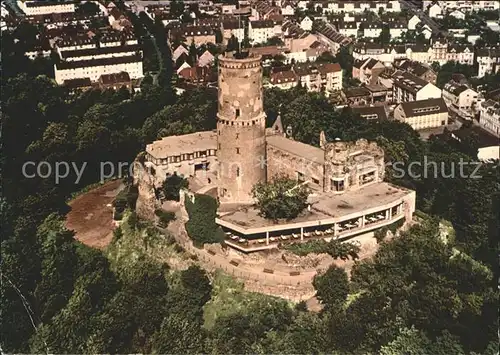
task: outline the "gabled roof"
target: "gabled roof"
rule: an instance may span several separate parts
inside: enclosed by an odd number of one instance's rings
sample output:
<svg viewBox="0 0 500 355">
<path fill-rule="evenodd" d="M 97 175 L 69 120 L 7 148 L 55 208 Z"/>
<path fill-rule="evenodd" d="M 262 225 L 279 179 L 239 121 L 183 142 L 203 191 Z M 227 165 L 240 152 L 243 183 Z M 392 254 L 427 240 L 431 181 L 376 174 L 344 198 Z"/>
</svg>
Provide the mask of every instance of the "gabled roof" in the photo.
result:
<svg viewBox="0 0 500 355">
<path fill-rule="evenodd" d="M 405 114 L 406 118 L 414 117 L 423 116 L 431 114 L 442 113 L 448 112 L 448 108 L 443 98 L 432 98 L 434 99 L 421 100 L 401 103 L 399 106 L 401 107 Z"/>
</svg>

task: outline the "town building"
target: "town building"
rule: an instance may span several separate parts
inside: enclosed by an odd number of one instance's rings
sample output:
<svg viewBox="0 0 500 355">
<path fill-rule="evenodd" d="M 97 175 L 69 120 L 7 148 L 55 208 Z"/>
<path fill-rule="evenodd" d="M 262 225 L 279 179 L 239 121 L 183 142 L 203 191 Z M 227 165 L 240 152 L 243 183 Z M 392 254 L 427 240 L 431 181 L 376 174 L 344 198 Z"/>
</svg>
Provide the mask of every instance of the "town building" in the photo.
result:
<svg viewBox="0 0 500 355">
<path fill-rule="evenodd" d="M 393 81 L 393 99 L 394 103 L 400 103 L 424 100 L 441 97 L 442 93 L 440 89 L 434 85 L 408 72 L 397 71 L 392 75 Z"/>
<path fill-rule="evenodd" d="M 384 64 L 372 58 L 369 58 L 365 60 L 356 60 L 353 65 L 352 73 L 352 77 L 359 80 L 361 83 L 368 84 L 373 84 L 377 82 L 379 74 L 383 72 L 386 68 Z"/>
<path fill-rule="evenodd" d="M 467 86 L 462 84 L 459 84 L 453 81 L 449 81 L 444 87 L 442 91 L 442 95 L 447 105 L 450 109 L 454 111 L 460 116 L 465 118 L 472 119 L 475 111 L 478 100 L 478 93 Z"/>
<path fill-rule="evenodd" d="M 436 85 L 437 75 L 431 67 L 425 64 L 415 61 L 407 60 L 403 60 L 395 66 L 400 70 L 406 71 L 424 80 Z"/>
<path fill-rule="evenodd" d="M 394 111 L 394 119 L 409 124 L 413 129 L 417 130 L 440 127 L 448 125 L 448 109 L 445 101 L 441 98 L 434 98 L 430 99 L 408 102 L 403 102 L 396 107 Z"/>
<path fill-rule="evenodd" d="M 281 25 L 271 20 L 261 20 L 257 21 L 249 21 L 248 34 L 249 39 L 252 44 L 259 43 L 263 43 L 267 42 L 270 38 L 275 37 L 281 34 Z"/>
<path fill-rule="evenodd" d="M 287 70 L 281 71 L 271 73 L 269 82 L 270 82 L 271 87 L 276 87 L 285 90 L 290 89 L 296 86 L 298 82 L 298 78 L 296 74 L 291 70 Z"/>
<path fill-rule="evenodd" d="M 479 123 L 483 128 L 497 137 L 500 137 L 500 102 L 489 99 L 490 100 L 483 101 L 480 105 L 480 110 Z"/>
<path fill-rule="evenodd" d="M 357 114 L 362 118 L 368 120 L 374 120 L 383 121 L 388 119 L 387 108 L 383 105 L 375 106 L 371 105 L 373 106 L 362 106 L 352 107 L 352 109 L 353 113 Z"/>
<path fill-rule="evenodd" d="M 198 182 L 205 193 L 215 193 L 220 204 L 216 222 L 227 234 L 226 245 L 244 252 L 277 248 L 279 243 L 296 240 L 332 238 L 338 238 L 342 240 L 386 226 L 403 219 L 410 223 L 415 207 L 415 192 L 383 182 L 385 171 L 384 150 L 375 143 L 363 139 L 353 142 L 328 142 L 323 132 L 320 136 L 320 147 L 316 147 L 293 140 L 290 129 L 285 133 L 279 116 L 272 128 L 266 129 L 262 98 L 262 73 L 261 58 L 243 53 L 237 53 L 219 57 L 219 107 L 216 130 L 187 135 L 166 137 L 147 146 L 142 165 L 145 169 L 134 177 L 139 189 L 137 208 L 139 214 L 152 213 L 157 205 L 155 190 L 162 184 L 168 174 L 181 174 Z M 308 185 L 315 192 L 309 196 L 307 209 L 297 218 L 286 221 L 271 221 L 263 219 L 253 205 L 252 188 L 258 183 L 268 181 L 274 177 L 283 174 L 297 181 L 297 185 Z"/>
<path fill-rule="evenodd" d="M 90 78 L 91 81 L 97 81 L 104 74 L 110 74 L 122 72 L 127 72 L 130 76 L 131 79 L 138 79 L 143 77 L 143 69 L 142 56 L 137 54 L 133 54 L 135 55 L 117 57 L 75 61 L 61 61 L 55 64 L 54 63 L 55 77 L 55 81 L 61 85 L 66 80 L 81 78 Z"/>
<path fill-rule="evenodd" d="M 338 1 L 328 2 L 326 7 L 323 7 L 323 13 L 356 13 L 360 14 L 369 11 L 378 13 L 379 11 L 390 12 L 401 12 L 401 7 L 399 1 L 395 0 L 364 0 L 353 0 L 349 1 Z"/>
<path fill-rule="evenodd" d="M 27 16 L 43 15 L 47 15 L 57 13 L 66 13 L 75 12 L 75 1 L 34 1 L 18 0 L 17 5 L 23 12 Z"/>
<path fill-rule="evenodd" d="M 313 64 L 298 64 L 293 67 L 293 69 L 302 85 L 308 89 L 308 91 L 317 92 L 324 92 L 327 97 L 332 92 L 342 90 L 342 69 L 338 63 L 315 63 Z"/>
<path fill-rule="evenodd" d="M 133 88 L 131 78 L 127 72 L 120 72 L 118 73 L 108 74 L 104 74 L 99 77 L 98 82 L 100 89 L 104 90 L 109 89 L 118 90 L 124 87 L 129 91 L 132 92 Z"/>
<path fill-rule="evenodd" d="M 467 141 L 471 135 L 477 136 L 477 144 L 478 148 L 477 159 L 480 161 L 495 161 L 500 159 L 500 141 L 499 137 L 489 133 L 489 131 L 484 131 L 480 126 L 474 125 L 470 127 L 462 127 L 459 129 L 451 132 L 450 136 L 460 142 Z"/>
<path fill-rule="evenodd" d="M 478 77 L 482 77 L 488 74 L 494 74 L 500 71 L 500 48 L 481 48 L 477 50 L 478 73 Z"/>
<path fill-rule="evenodd" d="M 172 43 L 176 40 L 189 44 L 194 43 L 197 47 L 204 44 L 209 43 L 216 43 L 215 32 L 212 27 L 208 26 L 203 26 L 183 25 L 183 26 L 172 28 L 169 33 L 170 41 Z"/>
</svg>

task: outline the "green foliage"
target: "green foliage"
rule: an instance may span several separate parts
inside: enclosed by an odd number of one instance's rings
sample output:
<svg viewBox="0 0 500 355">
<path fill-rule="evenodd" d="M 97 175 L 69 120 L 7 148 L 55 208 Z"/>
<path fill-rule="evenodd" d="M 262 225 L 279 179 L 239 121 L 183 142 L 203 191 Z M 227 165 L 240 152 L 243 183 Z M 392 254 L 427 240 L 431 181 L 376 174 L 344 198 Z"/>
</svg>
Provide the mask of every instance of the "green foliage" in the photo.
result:
<svg viewBox="0 0 500 355">
<path fill-rule="evenodd" d="M 174 174 L 167 177 L 162 186 L 162 191 L 164 196 L 166 200 L 175 201 L 179 201 L 180 197 L 179 193 L 181 189 L 187 189 L 189 185 L 187 179 L 177 175 L 175 172 Z"/>
<path fill-rule="evenodd" d="M 330 242 L 327 242 L 321 239 L 322 240 L 314 240 L 303 243 L 297 243 L 284 246 L 284 249 L 288 250 L 297 255 L 304 256 L 310 253 L 327 253 L 335 259 L 347 260 L 350 258 L 354 260 L 358 259 L 358 254 L 361 248 L 352 242 L 342 242 L 333 238 Z"/>
<path fill-rule="evenodd" d="M 217 201 L 209 195 L 196 194 L 194 204 L 190 199 L 186 198 L 186 209 L 190 218 L 186 224 L 186 230 L 194 245 L 200 247 L 207 243 L 221 243 L 224 239 L 224 235 L 222 231 L 215 221 L 217 210 Z"/>
<path fill-rule="evenodd" d="M 348 277 L 344 269 L 338 267 L 333 265 L 324 274 L 314 276 L 313 285 L 317 292 L 316 296 L 327 308 L 338 308 L 342 307 L 346 300 L 349 289 Z"/>
<path fill-rule="evenodd" d="M 274 220 L 283 219 L 292 219 L 298 216 L 307 206 L 307 200 L 310 190 L 305 184 L 300 185 L 297 181 L 284 176 L 276 176 L 269 182 L 261 182 L 255 185 L 252 190 L 253 197 L 257 200 L 256 205 L 259 210 L 261 215 L 265 218 Z"/>
<path fill-rule="evenodd" d="M 166 228 L 170 222 L 175 220 L 176 218 L 175 213 L 170 211 L 165 211 L 160 209 L 156 209 L 158 210 L 155 210 L 155 214 L 159 219 L 159 223 L 162 228 Z"/>
<path fill-rule="evenodd" d="M 446 83 L 450 81 L 453 74 L 458 73 L 456 74 L 461 74 L 465 75 L 465 77 L 469 78 L 473 76 L 477 73 L 477 70 L 472 66 L 467 65 L 456 62 L 451 61 L 446 63 L 440 67 L 438 73 L 436 83 L 437 86 L 442 89 Z"/>
</svg>

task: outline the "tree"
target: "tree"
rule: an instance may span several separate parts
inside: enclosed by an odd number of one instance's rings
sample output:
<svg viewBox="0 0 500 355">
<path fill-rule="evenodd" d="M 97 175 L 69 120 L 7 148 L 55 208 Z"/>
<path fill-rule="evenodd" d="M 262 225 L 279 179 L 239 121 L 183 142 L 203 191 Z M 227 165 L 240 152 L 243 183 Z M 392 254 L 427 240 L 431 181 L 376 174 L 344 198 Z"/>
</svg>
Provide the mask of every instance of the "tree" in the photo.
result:
<svg viewBox="0 0 500 355">
<path fill-rule="evenodd" d="M 179 201 L 180 197 L 179 193 L 181 189 L 188 189 L 189 184 L 186 178 L 179 176 L 175 173 L 166 178 L 162 186 L 162 191 L 164 196 L 166 200 L 173 201 Z"/>
<path fill-rule="evenodd" d="M 391 37 L 389 26 L 383 26 L 380 34 L 378 38 L 379 43 L 383 44 L 381 45 L 386 45 L 390 43 Z"/>
<path fill-rule="evenodd" d="M 186 230 L 190 238 L 192 239 L 195 246 L 200 247 L 207 243 L 221 243 L 224 239 L 224 235 L 221 229 L 215 222 L 218 204 L 216 200 L 210 196 L 207 195 L 195 194 L 193 203 L 190 199 L 186 199 L 186 209 L 190 218 L 186 223 Z"/>
<path fill-rule="evenodd" d="M 316 297 L 328 308 L 340 308 L 345 303 L 349 289 L 349 284 L 346 272 L 342 269 L 334 265 L 332 265 L 324 274 L 315 276 L 313 280 L 313 285 L 316 290 Z"/>
<path fill-rule="evenodd" d="M 264 218 L 275 220 L 282 219 L 292 219 L 298 216 L 307 206 L 307 199 L 310 191 L 307 186 L 285 176 L 276 176 L 269 183 L 263 182 L 256 184 L 252 190 L 252 195 L 257 201 L 256 205 L 259 209 L 261 214 Z"/>
</svg>

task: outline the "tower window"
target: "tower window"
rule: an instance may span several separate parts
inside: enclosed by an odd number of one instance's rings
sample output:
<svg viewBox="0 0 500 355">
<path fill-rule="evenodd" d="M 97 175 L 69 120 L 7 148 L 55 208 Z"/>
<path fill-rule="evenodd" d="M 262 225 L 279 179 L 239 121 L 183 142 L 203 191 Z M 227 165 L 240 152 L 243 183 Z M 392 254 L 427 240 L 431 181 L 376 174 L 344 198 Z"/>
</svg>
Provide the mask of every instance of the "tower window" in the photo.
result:
<svg viewBox="0 0 500 355">
<path fill-rule="evenodd" d="M 239 133 L 236 133 L 236 139 L 240 138 L 239 137 Z"/>
<path fill-rule="evenodd" d="M 218 147 L 219 151 L 221 148 L 221 144 L 219 144 Z"/>
<path fill-rule="evenodd" d="M 236 176 L 239 177 L 240 175 L 240 169 L 241 168 L 237 167 L 236 172 Z"/>
<path fill-rule="evenodd" d="M 236 148 L 236 153 L 239 154 L 240 154 L 240 148 Z"/>
<path fill-rule="evenodd" d="M 240 109 L 236 109 L 236 117 L 239 117 L 240 115 Z"/>
</svg>

